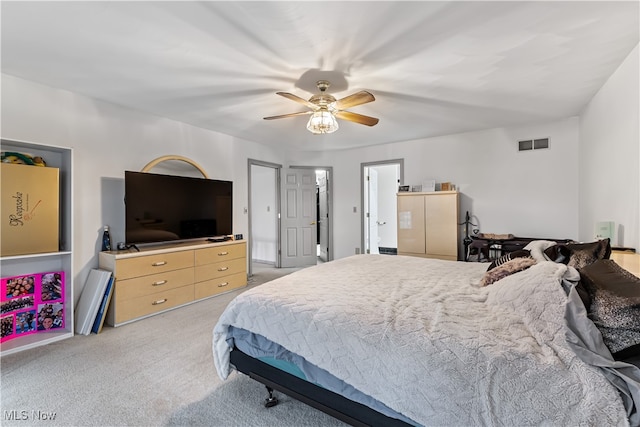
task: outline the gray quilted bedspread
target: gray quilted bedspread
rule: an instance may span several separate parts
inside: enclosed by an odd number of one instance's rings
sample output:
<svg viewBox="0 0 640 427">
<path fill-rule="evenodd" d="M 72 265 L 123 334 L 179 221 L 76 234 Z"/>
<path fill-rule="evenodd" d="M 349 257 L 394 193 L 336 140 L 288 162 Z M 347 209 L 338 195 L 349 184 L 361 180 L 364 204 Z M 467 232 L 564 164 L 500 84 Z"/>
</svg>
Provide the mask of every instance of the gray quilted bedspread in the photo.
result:
<svg viewBox="0 0 640 427">
<path fill-rule="evenodd" d="M 359 255 L 308 268 L 249 290 L 234 299 L 218 321 L 213 334 L 214 362 L 219 375 L 224 379 L 230 374 L 227 328 L 231 325 L 263 335 L 418 423 L 424 425 L 494 425 L 498 426 L 547 425 L 621 426 L 629 424 L 619 394 L 597 369 L 581 361 L 566 343 L 564 309 L 567 299 L 560 283 L 567 270 L 564 264 L 542 262 L 484 288 L 476 285 L 486 269 L 486 264 L 444 261 L 401 256 Z"/>
</svg>

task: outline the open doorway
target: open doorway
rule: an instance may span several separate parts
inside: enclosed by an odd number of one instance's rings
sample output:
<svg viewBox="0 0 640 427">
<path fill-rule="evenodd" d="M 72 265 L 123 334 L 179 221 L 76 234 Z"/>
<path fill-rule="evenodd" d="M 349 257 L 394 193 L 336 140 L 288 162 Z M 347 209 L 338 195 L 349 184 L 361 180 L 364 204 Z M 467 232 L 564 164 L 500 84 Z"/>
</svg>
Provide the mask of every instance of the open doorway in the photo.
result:
<svg viewBox="0 0 640 427">
<path fill-rule="evenodd" d="M 278 254 L 280 249 L 279 231 L 280 195 L 280 173 L 282 165 L 249 159 L 248 164 L 249 181 L 248 220 L 248 254 L 249 258 L 248 269 L 248 275 L 251 276 L 256 269 L 263 267 L 276 268 L 281 267 Z"/>
<path fill-rule="evenodd" d="M 333 260 L 332 221 L 332 167 L 314 166 L 291 166 L 282 172 L 282 191 L 281 243 L 282 241 L 281 262 L 281 267 L 304 267 Z"/>
<path fill-rule="evenodd" d="M 363 253 L 397 254 L 397 210 L 396 195 L 399 187 L 403 182 L 403 159 L 365 163 L 361 163 L 361 187 L 362 215 L 362 240 L 361 245 Z"/>
<path fill-rule="evenodd" d="M 255 269 L 274 268 L 299 268 L 333 260 L 332 239 L 332 167 L 309 167 L 294 166 L 283 169 L 282 165 L 250 159 L 248 164 L 249 176 L 249 201 L 248 205 L 249 223 L 248 250 L 250 258 L 248 273 L 251 277 Z"/>
<path fill-rule="evenodd" d="M 329 205 L 329 197 L 330 193 L 329 188 L 329 171 L 326 169 L 316 169 L 316 173 L 317 227 L 317 252 L 318 262 L 325 262 L 329 261 L 329 254 L 330 250 L 329 237 L 330 236 L 329 229 L 330 224 Z"/>
</svg>

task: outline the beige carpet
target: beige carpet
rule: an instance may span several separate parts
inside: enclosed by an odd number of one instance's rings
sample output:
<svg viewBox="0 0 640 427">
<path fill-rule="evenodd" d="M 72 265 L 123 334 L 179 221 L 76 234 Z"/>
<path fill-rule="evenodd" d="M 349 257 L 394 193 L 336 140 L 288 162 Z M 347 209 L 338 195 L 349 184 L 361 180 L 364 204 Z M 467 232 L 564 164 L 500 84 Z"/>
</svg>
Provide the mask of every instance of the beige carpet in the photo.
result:
<svg viewBox="0 0 640 427">
<path fill-rule="evenodd" d="M 213 328 L 220 314 L 233 297 L 251 287 L 272 279 L 292 270 L 257 269 L 248 287 L 117 328 L 105 327 L 99 335 L 78 336 L 45 346 L 1 357 L 0 422 L 1 426 L 157 426 L 161 425 L 212 426 L 339 426 L 344 424 L 295 400 L 278 393 L 280 405 L 267 409 L 262 405 L 267 395 L 265 387 L 241 374 L 235 374 L 222 383 L 215 371 L 211 349 Z"/>
</svg>

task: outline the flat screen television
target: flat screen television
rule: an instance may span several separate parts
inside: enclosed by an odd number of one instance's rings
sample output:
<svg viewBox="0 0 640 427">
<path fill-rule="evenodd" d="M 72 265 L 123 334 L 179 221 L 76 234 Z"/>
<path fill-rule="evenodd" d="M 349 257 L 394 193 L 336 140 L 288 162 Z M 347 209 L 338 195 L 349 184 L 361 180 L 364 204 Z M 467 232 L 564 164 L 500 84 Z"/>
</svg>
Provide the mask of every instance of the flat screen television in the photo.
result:
<svg viewBox="0 0 640 427">
<path fill-rule="evenodd" d="M 232 234 L 232 193 L 233 185 L 231 181 L 158 174 L 145 172 L 125 171 L 125 239 L 127 244 L 147 244 L 211 238 L 218 238 Z"/>
</svg>

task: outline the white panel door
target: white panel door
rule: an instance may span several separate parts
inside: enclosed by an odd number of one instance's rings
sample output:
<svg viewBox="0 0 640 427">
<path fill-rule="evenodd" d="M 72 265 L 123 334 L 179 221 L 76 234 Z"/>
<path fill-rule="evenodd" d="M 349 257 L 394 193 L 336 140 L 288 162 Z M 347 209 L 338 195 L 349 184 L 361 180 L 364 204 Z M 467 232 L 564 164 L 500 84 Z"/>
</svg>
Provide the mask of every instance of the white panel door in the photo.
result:
<svg viewBox="0 0 640 427">
<path fill-rule="evenodd" d="M 281 267 L 302 267 L 317 264 L 317 231 L 316 186 L 315 171 L 311 169 L 285 169 L 283 173 L 282 186 L 282 210 L 281 220 L 282 240 Z"/>
</svg>

